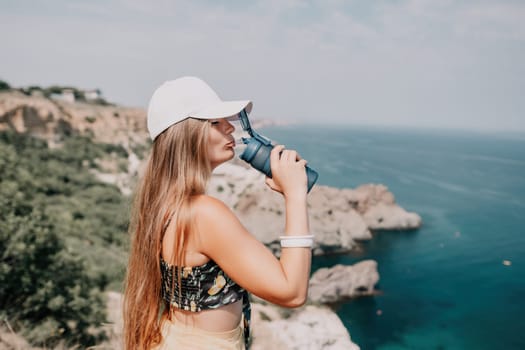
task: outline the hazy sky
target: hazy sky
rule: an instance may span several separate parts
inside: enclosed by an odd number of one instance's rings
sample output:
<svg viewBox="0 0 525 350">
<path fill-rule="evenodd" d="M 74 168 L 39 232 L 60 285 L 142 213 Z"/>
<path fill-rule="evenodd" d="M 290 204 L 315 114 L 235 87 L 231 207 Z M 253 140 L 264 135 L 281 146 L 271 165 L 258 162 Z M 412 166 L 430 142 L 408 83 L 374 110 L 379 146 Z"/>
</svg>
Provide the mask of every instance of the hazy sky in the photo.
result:
<svg viewBox="0 0 525 350">
<path fill-rule="evenodd" d="M 525 0 L 473 0 L 467 1 L 431 0 L 353 1 L 334 0 L 314 1 L 286 0 L 255 1 L 81 0 L 0 0 L 0 78 L 15 86 L 63 84 L 84 88 L 100 88 L 108 100 L 127 105 L 146 107 L 153 90 L 164 81 L 186 75 L 196 75 L 207 81 L 223 99 L 251 99 L 254 103 L 253 116 L 285 120 L 334 122 L 356 124 L 508 130 L 525 130 Z"/>
</svg>

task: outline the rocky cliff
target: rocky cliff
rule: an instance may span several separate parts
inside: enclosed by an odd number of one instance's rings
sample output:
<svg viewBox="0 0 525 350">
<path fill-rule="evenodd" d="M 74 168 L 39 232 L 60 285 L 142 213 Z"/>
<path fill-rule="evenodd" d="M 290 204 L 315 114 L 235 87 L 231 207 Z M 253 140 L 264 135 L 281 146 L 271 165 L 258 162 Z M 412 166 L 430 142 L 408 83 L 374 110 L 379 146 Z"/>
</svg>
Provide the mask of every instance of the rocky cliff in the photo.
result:
<svg viewBox="0 0 525 350">
<path fill-rule="evenodd" d="M 76 133 L 93 137 L 96 141 L 108 143 L 116 143 L 126 146 L 133 144 L 145 144 L 147 139 L 145 113 L 143 109 L 117 106 L 106 106 L 84 103 L 73 103 L 56 100 L 42 96 L 28 96 L 16 91 L 0 92 L 0 130 L 13 129 L 21 133 L 26 133 L 47 139 L 51 143 L 57 143 L 69 135 Z"/>
</svg>

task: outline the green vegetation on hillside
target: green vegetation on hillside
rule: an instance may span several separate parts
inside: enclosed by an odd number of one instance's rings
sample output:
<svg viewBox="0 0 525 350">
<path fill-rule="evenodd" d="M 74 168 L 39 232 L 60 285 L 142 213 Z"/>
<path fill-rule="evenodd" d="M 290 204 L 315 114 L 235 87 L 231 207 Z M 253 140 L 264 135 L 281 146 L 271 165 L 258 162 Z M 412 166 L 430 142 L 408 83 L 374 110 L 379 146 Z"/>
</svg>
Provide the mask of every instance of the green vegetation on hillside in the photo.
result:
<svg viewBox="0 0 525 350">
<path fill-rule="evenodd" d="M 117 146 L 97 144 L 85 137 L 75 136 L 66 139 L 62 147 L 50 149 L 45 141 L 12 132 L 1 132 L 0 140 L 0 319 L 5 319 L 18 332 L 22 334 L 34 345 L 52 346 L 60 341 L 86 346 L 95 344 L 102 335 L 98 329 L 105 320 L 105 305 L 102 292 L 107 289 L 120 289 L 125 267 L 128 238 L 127 234 L 129 199 L 123 196 L 117 187 L 98 181 L 88 169 L 97 167 L 96 159 L 101 158 L 109 151 L 121 151 Z"/>
<path fill-rule="evenodd" d="M 9 90 L 11 88 L 9 84 L 5 81 L 4 80 L 0 80 L 0 91 L 5 90 Z"/>
</svg>

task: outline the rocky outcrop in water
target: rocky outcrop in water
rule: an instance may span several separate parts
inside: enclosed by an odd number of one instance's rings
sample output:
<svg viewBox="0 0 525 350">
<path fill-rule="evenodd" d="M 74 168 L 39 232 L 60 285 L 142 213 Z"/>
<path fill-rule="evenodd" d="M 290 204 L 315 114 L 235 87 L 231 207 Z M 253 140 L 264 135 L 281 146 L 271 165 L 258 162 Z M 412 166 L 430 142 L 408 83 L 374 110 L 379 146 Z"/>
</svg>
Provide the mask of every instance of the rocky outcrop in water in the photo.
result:
<svg viewBox="0 0 525 350">
<path fill-rule="evenodd" d="M 332 267 L 319 269 L 310 277 L 307 306 L 296 309 L 288 309 L 269 304 L 256 298 L 252 306 L 253 342 L 252 350 L 273 348 L 282 349 L 324 349 L 328 350 L 349 349 L 360 349 L 357 345 L 352 342 L 350 335 L 335 312 L 329 306 L 353 298 L 372 295 L 376 294 L 375 286 L 379 280 L 376 261 L 366 260 L 350 266 L 338 265 Z"/>
<path fill-rule="evenodd" d="M 378 228 L 391 230 L 414 229 L 421 225 L 421 219 L 418 214 L 408 212 L 396 204 L 392 193 L 383 185 L 368 184 L 354 189 L 340 189 L 315 185 L 308 196 L 308 201 L 311 231 L 315 236 L 314 254 L 319 255 L 330 253 L 348 252 L 356 245 L 356 241 L 372 239 L 371 231 Z M 284 202 L 281 195 L 269 189 L 264 182 L 264 176 L 255 170 L 240 164 L 228 163 L 217 168 L 208 188 L 210 194 L 222 200 L 231 207 L 248 230 L 277 253 L 279 252 L 278 236 L 282 235 L 285 218 Z"/>
<path fill-rule="evenodd" d="M 377 262 L 373 260 L 365 260 L 350 266 L 342 265 L 336 265 L 332 267 L 318 269 L 312 276 L 309 283 L 309 288 L 308 299 L 313 302 L 328 304 L 333 304 L 347 300 L 355 297 L 372 295 L 376 294 L 375 287 L 379 280 L 379 274 L 377 270 Z"/>
</svg>

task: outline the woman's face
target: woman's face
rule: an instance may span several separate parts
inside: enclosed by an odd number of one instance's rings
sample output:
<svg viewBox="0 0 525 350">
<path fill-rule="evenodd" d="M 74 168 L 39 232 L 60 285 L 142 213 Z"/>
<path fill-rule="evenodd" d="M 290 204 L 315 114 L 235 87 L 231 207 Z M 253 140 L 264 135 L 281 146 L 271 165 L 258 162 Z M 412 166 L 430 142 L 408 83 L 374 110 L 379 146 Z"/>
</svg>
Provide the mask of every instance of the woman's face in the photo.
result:
<svg viewBox="0 0 525 350">
<path fill-rule="evenodd" d="M 208 155 L 212 169 L 225 162 L 233 158 L 235 154 L 234 149 L 235 145 L 235 141 L 231 133 L 236 129 L 227 119 L 223 118 L 221 119 L 214 119 L 210 120 L 211 127 L 209 131 L 208 146 Z"/>
</svg>

